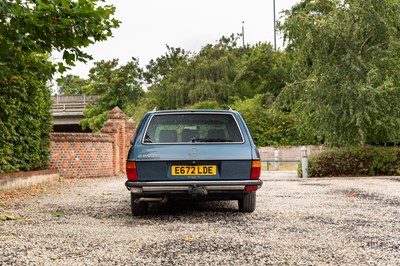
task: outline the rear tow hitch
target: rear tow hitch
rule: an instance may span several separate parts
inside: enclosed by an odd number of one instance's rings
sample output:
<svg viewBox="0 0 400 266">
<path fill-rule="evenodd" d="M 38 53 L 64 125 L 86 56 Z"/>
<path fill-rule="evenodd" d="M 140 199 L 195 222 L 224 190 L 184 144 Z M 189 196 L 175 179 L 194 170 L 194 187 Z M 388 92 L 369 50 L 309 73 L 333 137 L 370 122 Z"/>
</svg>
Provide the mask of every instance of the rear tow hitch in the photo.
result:
<svg viewBox="0 0 400 266">
<path fill-rule="evenodd" d="M 203 186 L 199 186 L 193 185 L 189 190 L 189 194 L 190 194 L 194 197 L 196 197 L 198 195 L 202 196 L 206 196 L 208 193 L 207 188 Z"/>
</svg>

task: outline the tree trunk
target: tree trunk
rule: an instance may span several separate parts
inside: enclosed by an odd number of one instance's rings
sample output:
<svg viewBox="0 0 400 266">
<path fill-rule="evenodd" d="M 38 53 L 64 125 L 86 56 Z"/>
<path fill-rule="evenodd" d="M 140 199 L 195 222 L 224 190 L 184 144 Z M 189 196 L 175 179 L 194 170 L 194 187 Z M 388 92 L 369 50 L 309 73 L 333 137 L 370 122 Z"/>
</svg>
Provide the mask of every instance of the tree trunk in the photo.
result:
<svg viewBox="0 0 400 266">
<path fill-rule="evenodd" d="M 365 134 L 363 129 L 361 128 L 359 128 L 358 133 L 359 142 L 359 146 L 364 147 L 365 145 Z"/>
</svg>

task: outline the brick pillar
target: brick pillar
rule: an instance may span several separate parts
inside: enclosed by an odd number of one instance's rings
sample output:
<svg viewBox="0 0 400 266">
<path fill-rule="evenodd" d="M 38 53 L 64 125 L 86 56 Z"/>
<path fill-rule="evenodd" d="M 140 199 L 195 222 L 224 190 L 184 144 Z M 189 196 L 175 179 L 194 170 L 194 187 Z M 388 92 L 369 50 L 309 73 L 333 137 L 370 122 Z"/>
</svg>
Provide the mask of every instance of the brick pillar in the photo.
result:
<svg viewBox="0 0 400 266">
<path fill-rule="evenodd" d="M 118 175 L 125 172 L 125 156 L 126 152 L 125 135 L 125 114 L 117 106 L 107 115 L 108 119 L 101 130 L 102 133 L 111 135 L 114 141 L 113 144 L 113 163 L 114 175 Z"/>
<path fill-rule="evenodd" d="M 132 119 L 130 119 L 126 122 L 125 127 L 125 131 L 126 135 L 125 142 L 125 146 L 126 152 L 125 157 L 127 157 L 131 144 L 131 142 L 133 139 L 136 129 L 136 124 L 134 120 Z"/>
<path fill-rule="evenodd" d="M 104 125 L 102 129 L 101 128 L 101 133 L 110 135 L 113 141 L 112 147 L 113 151 L 112 154 L 114 155 L 112 156 L 113 174 L 114 176 L 118 175 L 120 171 L 119 166 L 119 153 L 118 134 L 118 130 L 115 126 L 115 125 L 112 121 L 108 120 Z"/>
<path fill-rule="evenodd" d="M 125 116 L 124 114 L 124 118 L 119 125 L 119 134 L 118 138 L 119 142 L 119 168 L 121 173 L 126 173 L 125 165 L 126 163 L 126 143 L 125 124 Z"/>
</svg>

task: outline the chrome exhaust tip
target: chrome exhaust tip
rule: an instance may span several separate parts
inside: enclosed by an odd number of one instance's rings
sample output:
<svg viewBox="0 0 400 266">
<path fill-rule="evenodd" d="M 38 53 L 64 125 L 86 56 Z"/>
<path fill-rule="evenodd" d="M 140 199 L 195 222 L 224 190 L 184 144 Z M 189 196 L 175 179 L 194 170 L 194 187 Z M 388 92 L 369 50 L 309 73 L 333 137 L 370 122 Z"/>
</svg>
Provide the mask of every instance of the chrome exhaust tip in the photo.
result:
<svg viewBox="0 0 400 266">
<path fill-rule="evenodd" d="M 159 198 L 147 198 L 143 197 L 139 198 L 134 201 L 135 204 L 139 204 L 141 202 L 155 202 L 164 204 L 167 203 L 168 199 L 166 196 L 165 197 Z"/>
</svg>

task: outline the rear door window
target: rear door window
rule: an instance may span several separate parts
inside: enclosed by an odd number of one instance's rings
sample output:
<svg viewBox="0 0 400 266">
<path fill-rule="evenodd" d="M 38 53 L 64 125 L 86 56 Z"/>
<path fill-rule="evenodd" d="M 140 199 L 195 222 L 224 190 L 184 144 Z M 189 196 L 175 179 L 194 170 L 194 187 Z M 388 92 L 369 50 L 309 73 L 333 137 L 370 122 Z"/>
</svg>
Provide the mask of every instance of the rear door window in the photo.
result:
<svg viewBox="0 0 400 266">
<path fill-rule="evenodd" d="M 180 113 L 178 114 L 166 114 L 154 115 L 148 125 L 143 141 L 144 144 L 159 144 L 178 143 L 182 144 L 201 143 L 243 143 L 243 137 L 239 127 L 234 117 L 229 114 L 217 114 L 213 113 L 207 114 Z"/>
</svg>

